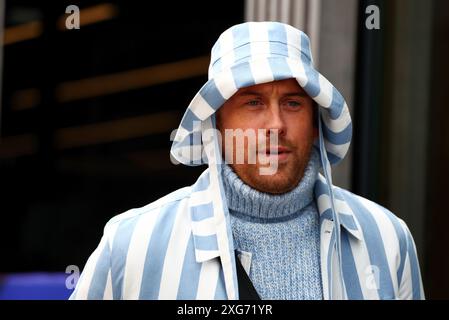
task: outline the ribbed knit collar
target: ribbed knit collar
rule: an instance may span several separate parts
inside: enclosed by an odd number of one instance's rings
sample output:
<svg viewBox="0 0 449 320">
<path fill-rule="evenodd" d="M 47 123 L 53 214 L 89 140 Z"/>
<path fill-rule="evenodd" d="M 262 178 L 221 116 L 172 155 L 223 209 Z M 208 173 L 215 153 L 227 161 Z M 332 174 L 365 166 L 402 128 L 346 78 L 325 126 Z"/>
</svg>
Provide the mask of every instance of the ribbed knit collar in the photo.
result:
<svg viewBox="0 0 449 320">
<path fill-rule="evenodd" d="M 320 165 L 319 162 L 319 155 L 316 149 L 312 148 L 311 156 L 304 172 L 304 176 L 294 189 L 284 194 L 276 195 L 261 192 L 244 183 L 228 164 L 223 164 L 223 183 L 229 208 L 231 213 L 241 215 L 252 220 L 259 220 L 271 222 L 292 218 L 301 212 L 301 210 L 309 204 L 313 199 L 314 186 Z"/>
</svg>

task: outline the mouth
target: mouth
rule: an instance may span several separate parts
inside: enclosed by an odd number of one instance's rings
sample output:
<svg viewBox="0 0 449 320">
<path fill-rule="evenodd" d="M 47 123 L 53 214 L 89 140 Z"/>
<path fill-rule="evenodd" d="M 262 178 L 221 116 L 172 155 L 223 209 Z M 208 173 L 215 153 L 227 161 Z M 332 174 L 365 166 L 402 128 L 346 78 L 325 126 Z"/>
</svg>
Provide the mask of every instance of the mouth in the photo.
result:
<svg viewBox="0 0 449 320">
<path fill-rule="evenodd" d="M 261 152 L 264 153 L 268 156 L 271 155 L 279 155 L 286 154 L 291 152 L 288 148 L 284 147 L 276 147 L 274 148 L 266 149 L 265 152 Z"/>
<path fill-rule="evenodd" d="M 261 154 L 267 157 L 277 159 L 277 161 L 282 161 L 280 162 L 287 160 L 291 151 L 289 148 L 283 147 L 274 147 L 276 148 L 265 149 L 267 150 L 261 152 Z"/>
</svg>

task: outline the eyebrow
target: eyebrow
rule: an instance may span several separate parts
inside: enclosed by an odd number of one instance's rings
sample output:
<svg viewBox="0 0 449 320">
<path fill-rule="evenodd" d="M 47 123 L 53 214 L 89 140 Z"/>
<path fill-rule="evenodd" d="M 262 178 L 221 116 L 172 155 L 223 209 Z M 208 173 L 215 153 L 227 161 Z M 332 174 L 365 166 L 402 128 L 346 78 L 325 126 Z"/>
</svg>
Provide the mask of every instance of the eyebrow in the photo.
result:
<svg viewBox="0 0 449 320">
<path fill-rule="evenodd" d="M 239 92 L 238 96 L 262 96 L 263 94 L 259 92 L 253 91 L 244 91 L 240 93 Z M 303 97 L 307 97 L 307 94 L 304 92 L 294 91 L 296 92 L 289 92 L 282 95 L 282 96 L 286 96 L 290 97 L 291 96 Z"/>
</svg>

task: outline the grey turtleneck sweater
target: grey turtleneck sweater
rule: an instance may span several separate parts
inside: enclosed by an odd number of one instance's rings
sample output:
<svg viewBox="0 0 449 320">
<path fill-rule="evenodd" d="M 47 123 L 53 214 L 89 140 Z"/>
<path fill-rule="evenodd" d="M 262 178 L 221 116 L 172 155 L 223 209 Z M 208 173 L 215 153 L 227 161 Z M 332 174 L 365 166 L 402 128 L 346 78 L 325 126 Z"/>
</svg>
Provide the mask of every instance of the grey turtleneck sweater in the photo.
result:
<svg viewBox="0 0 449 320">
<path fill-rule="evenodd" d="M 230 214 L 235 247 L 239 251 L 251 253 L 251 261 L 249 275 L 261 299 L 278 299 L 301 300 L 323 299 L 320 268 L 320 245 L 319 216 L 313 196 L 314 185 L 319 169 L 319 155 L 313 147 L 310 161 L 298 186 L 290 192 L 280 195 L 273 195 L 257 191 L 244 183 L 227 164 L 223 166 L 223 181 Z"/>
</svg>

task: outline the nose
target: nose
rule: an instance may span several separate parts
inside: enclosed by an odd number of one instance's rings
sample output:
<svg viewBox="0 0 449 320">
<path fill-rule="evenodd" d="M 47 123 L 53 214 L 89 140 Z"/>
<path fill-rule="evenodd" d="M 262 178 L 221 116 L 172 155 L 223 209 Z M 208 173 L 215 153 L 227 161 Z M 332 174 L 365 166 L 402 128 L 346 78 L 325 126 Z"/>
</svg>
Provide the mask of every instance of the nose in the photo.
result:
<svg viewBox="0 0 449 320">
<path fill-rule="evenodd" d="M 267 115 L 267 124 L 266 122 L 267 135 L 277 130 L 279 136 L 284 136 L 286 133 L 286 125 L 284 115 L 278 103 L 276 102 L 272 102 L 274 103 L 271 103 L 268 109 L 269 111 Z"/>
</svg>

